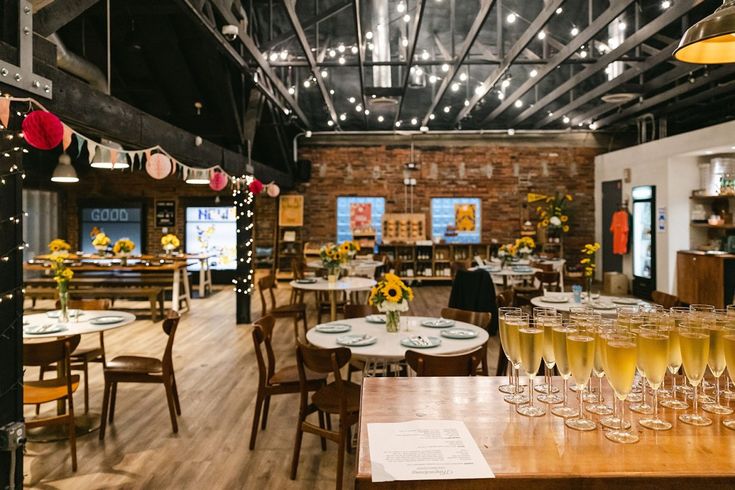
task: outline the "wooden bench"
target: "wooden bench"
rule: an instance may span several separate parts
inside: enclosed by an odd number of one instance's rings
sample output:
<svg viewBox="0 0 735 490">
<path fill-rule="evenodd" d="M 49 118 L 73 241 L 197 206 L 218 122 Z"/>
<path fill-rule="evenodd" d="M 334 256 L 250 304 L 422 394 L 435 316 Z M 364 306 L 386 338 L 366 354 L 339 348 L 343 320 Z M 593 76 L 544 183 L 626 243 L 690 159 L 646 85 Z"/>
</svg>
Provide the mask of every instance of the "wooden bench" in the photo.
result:
<svg viewBox="0 0 735 490">
<path fill-rule="evenodd" d="M 70 290 L 70 296 L 76 298 L 99 298 L 115 300 L 116 299 L 129 299 L 146 298 L 150 304 L 151 319 L 155 322 L 164 315 L 164 288 L 160 287 L 89 287 L 85 288 L 73 287 Z M 34 307 L 36 299 L 54 299 L 58 296 L 55 288 L 32 286 L 27 286 L 25 293 L 25 297 L 32 300 Z"/>
</svg>

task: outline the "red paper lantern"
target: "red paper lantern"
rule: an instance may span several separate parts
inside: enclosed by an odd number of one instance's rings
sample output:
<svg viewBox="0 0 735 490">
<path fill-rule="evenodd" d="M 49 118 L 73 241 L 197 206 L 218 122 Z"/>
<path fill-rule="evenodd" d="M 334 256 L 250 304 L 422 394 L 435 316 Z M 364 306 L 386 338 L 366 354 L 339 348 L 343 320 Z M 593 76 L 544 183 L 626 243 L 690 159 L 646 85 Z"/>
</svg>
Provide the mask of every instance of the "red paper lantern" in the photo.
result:
<svg viewBox="0 0 735 490">
<path fill-rule="evenodd" d="M 251 193 L 257 195 L 261 193 L 263 191 L 264 187 L 262 183 L 262 182 L 257 179 L 254 179 L 249 185 L 248 187 Z"/>
<path fill-rule="evenodd" d="M 167 156 L 161 153 L 151 155 L 147 160 L 146 165 L 146 172 L 153 178 L 159 180 L 164 179 L 172 173 L 172 162 Z"/>
<path fill-rule="evenodd" d="M 49 150 L 55 148 L 62 142 L 63 134 L 63 125 L 57 116 L 49 112 L 40 110 L 36 110 L 27 115 L 22 123 L 22 128 L 25 140 L 33 147 L 41 150 Z"/>
<path fill-rule="evenodd" d="M 209 185 L 212 190 L 216 191 L 220 191 L 224 189 L 227 185 L 228 181 L 227 177 L 223 172 L 215 171 L 211 173 Z"/>
</svg>

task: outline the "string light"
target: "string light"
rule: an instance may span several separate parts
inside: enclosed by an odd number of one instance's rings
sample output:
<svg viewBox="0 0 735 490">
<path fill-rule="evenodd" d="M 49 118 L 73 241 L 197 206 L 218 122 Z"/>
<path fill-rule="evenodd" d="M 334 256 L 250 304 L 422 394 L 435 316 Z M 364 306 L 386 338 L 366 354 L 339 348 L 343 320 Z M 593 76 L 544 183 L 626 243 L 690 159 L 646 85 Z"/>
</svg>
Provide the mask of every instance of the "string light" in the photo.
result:
<svg viewBox="0 0 735 490">
<path fill-rule="evenodd" d="M 573 37 L 579 34 L 579 30 L 576 26 L 572 28 L 570 32 Z"/>
<path fill-rule="evenodd" d="M 511 24 L 515 23 L 517 17 L 516 14 L 511 12 L 511 13 L 508 14 L 506 18 L 507 23 Z"/>
<path fill-rule="evenodd" d="M 379 115 L 377 119 L 379 123 L 380 122 L 383 122 L 384 120 L 384 116 L 380 115 Z"/>
<path fill-rule="evenodd" d="M 233 290 L 238 294 L 250 295 L 254 290 L 252 263 L 253 255 L 252 251 L 253 241 L 252 231 L 254 227 L 252 206 L 254 202 L 254 195 L 249 189 L 249 185 L 255 180 L 253 176 L 249 175 L 243 175 L 242 177 L 233 179 L 233 199 L 236 216 L 236 231 L 238 234 L 245 233 L 249 234 L 241 247 L 245 249 L 243 255 L 238 258 L 238 262 L 245 265 L 245 270 L 237 277 L 232 280 L 233 286 Z"/>
<path fill-rule="evenodd" d="M 445 63 L 441 65 L 441 69 L 443 73 L 444 71 L 445 73 L 449 71 L 449 65 Z"/>
<path fill-rule="evenodd" d="M 451 109 L 451 107 L 449 106 L 445 106 L 443 109 L 443 110 L 445 113 L 449 113 Z"/>
</svg>

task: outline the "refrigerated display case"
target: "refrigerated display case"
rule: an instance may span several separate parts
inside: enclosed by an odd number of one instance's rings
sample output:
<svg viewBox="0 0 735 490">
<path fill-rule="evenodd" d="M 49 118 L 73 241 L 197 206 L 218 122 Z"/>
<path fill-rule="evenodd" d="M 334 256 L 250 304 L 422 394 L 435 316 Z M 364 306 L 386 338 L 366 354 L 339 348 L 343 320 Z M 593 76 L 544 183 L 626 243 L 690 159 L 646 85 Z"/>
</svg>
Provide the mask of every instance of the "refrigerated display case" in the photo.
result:
<svg viewBox="0 0 735 490">
<path fill-rule="evenodd" d="M 633 202 L 632 219 L 633 223 L 632 230 L 633 280 L 633 294 L 638 297 L 650 300 L 652 292 L 656 289 L 656 269 L 655 214 L 656 205 L 655 198 L 655 186 L 637 186 L 632 189 L 632 198 Z"/>
</svg>

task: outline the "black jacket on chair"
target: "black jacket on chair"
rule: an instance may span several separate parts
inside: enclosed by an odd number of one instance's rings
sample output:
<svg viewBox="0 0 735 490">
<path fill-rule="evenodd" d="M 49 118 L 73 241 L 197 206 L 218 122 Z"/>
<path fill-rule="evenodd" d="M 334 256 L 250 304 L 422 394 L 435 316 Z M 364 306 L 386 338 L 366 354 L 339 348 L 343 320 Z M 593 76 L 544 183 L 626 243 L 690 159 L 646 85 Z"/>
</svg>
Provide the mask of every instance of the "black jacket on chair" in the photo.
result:
<svg viewBox="0 0 735 490">
<path fill-rule="evenodd" d="M 490 312 L 492 316 L 490 330 L 490 335 L 495 335 L 498 331 L 498 311 L 495 288 L 490 273 L 480 269 L 472 271 L 458 270 L 453 281 L 449 302 L 449 306 L 453 308 L 482 312 Z"/>
</svg>

